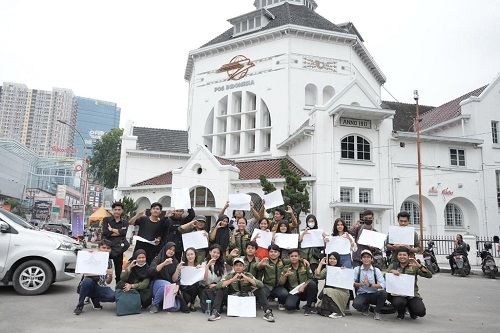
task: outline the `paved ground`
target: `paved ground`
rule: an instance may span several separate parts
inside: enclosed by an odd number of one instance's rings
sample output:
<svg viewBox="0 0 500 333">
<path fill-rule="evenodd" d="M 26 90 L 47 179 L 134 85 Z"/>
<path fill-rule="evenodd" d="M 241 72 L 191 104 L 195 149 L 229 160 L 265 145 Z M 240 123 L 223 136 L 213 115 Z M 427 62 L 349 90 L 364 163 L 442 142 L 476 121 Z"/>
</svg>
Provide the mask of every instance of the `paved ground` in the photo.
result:
<svg viewBox="0 0 500 333">
<path fill-rule="evenodd" d="M 230 318 L 223 315 L 222 319 L 216 322 L 208 322 L 206 316 L 198 311 L 190 314 L 174 313 L 165 313 L 151 314 L 145 310 L 139 315 L 116 317 L 114 304 L 103 303 L 104 309 L 100 311 L 92 309 L 89 305 L 85 306 L 83 315 L 78 316 L 72 315 L 77 300 L 76 287 L 79 279 L 54 284 L 45 295 L 26 297 L 17 295 L 12 287 L 0 287 L 0 332 L 92 332 L 96 331 L 109 332 L 138 332 L 167 331 L 174 329 L 178 332 L 206 332 L 215 330 L 228 332 L 235 329 L 239 332 L 325 332 L 340 328 L 344 332 L 399 332 L 411 328 L 423 332 L 440 332 L 449 331 L 472 332 L 497 331 L 499 326 L 497 318 L 500 305 L 500 279 L 492 280 L 479 276 L 470 276 L 463 278 L 443 273 L 435 275 L 431 280 L 419 279 L 420 290 L 428 311 L 428 316 L 415 320 L 407 319 L 403 321 L 396 320 L 395 315 L 383 315 L 382 321 L 376 321 L 371 317 L 364 317 L 356 311 L 353 316 L 334 320 L 317 315 L 306 317 L 301 312 L 289 313 L 280 311 L 273 305 L 276 323 L 269 323 L 261 319 L 263 312 L 257 311 L 258 318 Z"/>
</svg>

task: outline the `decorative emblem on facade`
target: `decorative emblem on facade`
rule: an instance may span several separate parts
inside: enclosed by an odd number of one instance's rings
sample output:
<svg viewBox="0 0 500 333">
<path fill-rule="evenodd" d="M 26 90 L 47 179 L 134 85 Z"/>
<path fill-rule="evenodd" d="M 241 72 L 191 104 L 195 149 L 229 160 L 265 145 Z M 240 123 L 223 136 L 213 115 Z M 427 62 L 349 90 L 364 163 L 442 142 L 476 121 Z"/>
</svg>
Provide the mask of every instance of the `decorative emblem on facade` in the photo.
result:
<svg viewBox="0 0 500 333">
<path fill-rule="evenodd" d="M 227 72 L 228 76 L 228 80 L 239 80 L 243 78 L 248 74 L 248 70 L 256 65 L 252 61 L 245 56 L 241 55 L 236 55 L 238 56 L 233 57 L 229 63 L 222 66 L 217 72 Z"/>
</svg>

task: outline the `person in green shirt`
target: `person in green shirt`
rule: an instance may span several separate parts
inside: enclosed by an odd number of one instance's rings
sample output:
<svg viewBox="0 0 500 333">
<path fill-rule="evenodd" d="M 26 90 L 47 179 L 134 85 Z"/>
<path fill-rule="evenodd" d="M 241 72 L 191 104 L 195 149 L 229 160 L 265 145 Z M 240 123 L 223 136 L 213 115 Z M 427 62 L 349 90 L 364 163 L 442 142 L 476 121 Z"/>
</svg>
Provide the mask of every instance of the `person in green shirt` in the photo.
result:
<svg viewBox="0 0 500 333">
<path fill-rule="evenodd" d="M 413 245 L 396 244 L 387 244 L 386 249 L 392 252 L 390 260 L 389 267 L 394 263 L 398 261 L 396 250 L 401 247 L 404 247 L 408 249 L 410 253 L 410 256 L 415 257 L 415 254 L 421 252 L 419 236 L 415 230 L 414 235 L 414 240 Z M 404 227 L 408 227 L 410 219 L 410 213 L 403 211 L 398 213 L 397 217 L 399 226 Z M 387 238 L 389 240 L 389 234 Z"/>
<path fill-rule="evenodd" d="M 264 310 L 265 313 L 263 319 L 269 322 L 274 322 L 275 320 L 264 293 L 262 289 L 263 283 L 254 277 L 251 273 L 245 272 L 245 261 L 241 258 L 238 257 L 233 260 L 233 266 L 234 272 L 226 275 L 221 281 L 217 283 L 217 289 L 221 289 L 225 292 L 218 292 L 214 302 L 214 308 L 211 313 L 211 315 L 208 319 L 208 321 L 214 321 L 219 320 L 221 316 L 217 309 L 219 309 L 224 299 L 228 295 L 233 295 L 241 297 L 249 296 L 250 293 L 253 293 L 257 300 Z"/>
<path fill-rule="evenodd" d="M 199 215 L 192 221 L 186 223 L 178 227 L 179 234 L 185 234 L 190 232 L 194 232 L 203 231 L 206 238 L 209 240 L 208 234 L 206 230 L 206 220 L 205 216 Z M 201 263 L 205 261 L 207 254 L 207 248 L 202 249 L 196 249 L 196 262 Z M 185 260 L 185 258 L 182 259 Z"/>
<path fill-rule="evenodd" d="M 257 268 L 257 264 L 259 263 L 259 259 L 255 255 L 258 245 L 255 241 L 249 241 L 246 246 L 245 254 L 240 258 L 243 258 L 245 262 L 245 271 L 250 273 L 259 280 L 262 280 L 262 274 Z M 226 259 L 226 264 L 232 265 L 234 258 L 240 257 L 239 250 L 235 248 L 229 254 Z"/>
<path fill-rule="evenodd" d="M 146 261 L 146 250 L 140 249 L 134 252 L 132 260 L 128 262 L 125 268 L 121 273 L 120 280 L 116 286 L 116 289 L 121 289 L 125 292 L 135 289 L 139 292 L 141 299 L 141 304 L 142 308 L 146 308 L 150 306 L 152 298 L 152 291 L 149 289 L 150 279 L 148 274 L 149 266 Z"/>
<path fill-rule="evenodd" d="M 426 308 L 418 291 L 419 291 L 417 283 L 417 276 L 428 278 L 432 278 L 432 274 L 425 266 L 420 264 L 414 257 L 410 257 L 410 252 L 408 248 L 404 247 L 401 247 L 395 250 L 398 260 L 388 272 L 398 276 L 401 274 L 415 275 L 414 292 L 414 296 L 412 297 L 400 295 L 390 295 L 391 301 L 398 314 L 397 318 L 401 320 L 405 318 L 405 309 L 408 308 L 411 319 L 415 319 L 418 317 L 424 317 L 426 314 Z"/>
<path fill-rule="evenodd" d="M 279 282 L 282 285 L 287 285 L 288 287 L 289 294 L 286 299 L 285 304 L 285 308 L 289 311 L 293 311 L 299 307 L 300 301 L 306 301 L 306 305 L 304 309 L 304 315 L 308 316 L 308 315 L 317 313 L 315 306 L 317 299 L 318 287 L 309 266 L 304 265 L 300 258 L 300 253 L 298 249 L 293 249 L 289 251 L 290 265 L 285 268 L 282 273 Z M 298 288 L 297 292 L 293 289 Z"/>
</svg>

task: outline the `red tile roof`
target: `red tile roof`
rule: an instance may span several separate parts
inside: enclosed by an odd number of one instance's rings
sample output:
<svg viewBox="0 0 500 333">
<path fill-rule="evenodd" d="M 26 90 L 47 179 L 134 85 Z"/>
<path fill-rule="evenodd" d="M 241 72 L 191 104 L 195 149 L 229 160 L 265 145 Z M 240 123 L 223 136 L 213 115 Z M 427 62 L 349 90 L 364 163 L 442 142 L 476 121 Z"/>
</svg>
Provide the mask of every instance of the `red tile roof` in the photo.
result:
<svg viewBox="0 0 500 333">
<path fill-rule="evenodd" d="M 282 178 L 280 171 L 280 164 L 283 159 L 286 162 L 289 168 L 297 173 L 300 177 L 310 176 L 306 172 L 299 167 L 292 159 L 287 157 L 283 158 L 260 160 L 239 162 L 215 156 L 215 158 L 223 165 L 231 165 L 235 166 L 240 170 L 239 179 L 242 180 L 254 180 L 258 179 L 260 175 L 264 175 L 267 179 L 278 178 Z M 135 184 L 132 184 L 131 187 L 154 185 L 165 185 L 172 184 L 172 172 L 170 171 L 165 173 L 140 182 Z"/>
<path fill-rule="evenodd" d="M 425 129 L 452 119 L 457 117 L 461 115 L 461 108 L 459 104 L 464 100 L 465 100 L 472 96 L 479 96 L 485 89 L 488 86 L 486 85 L 475 90 L 461 96 L 438 107 L 430 110 L 421 116 L 422 122 L 421 120 L 420 126 L 421 130 Z"/>
<path fill-rule="evenodd" d="M 143 186 L 152 185 L 165 185 L 172 184 L 172 172 L 170 171 L 165 173 L 151 178 L 135 184 L 132 184 L 131 187 Z"/>
</svg>

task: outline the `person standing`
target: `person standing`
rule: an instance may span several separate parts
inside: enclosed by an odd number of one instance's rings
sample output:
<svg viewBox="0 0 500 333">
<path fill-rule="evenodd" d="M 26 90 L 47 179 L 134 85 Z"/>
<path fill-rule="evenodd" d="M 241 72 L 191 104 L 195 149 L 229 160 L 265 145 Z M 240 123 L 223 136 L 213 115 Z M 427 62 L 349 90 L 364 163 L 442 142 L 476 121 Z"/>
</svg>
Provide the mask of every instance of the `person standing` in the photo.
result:
<svg viewBox="0 0 500 333">
<path fill-rule="evenodd" d="M 114 266 L 116 283 L 120 282 L 120 275 L 122 270 L 123 258 L 123 253 L 127 250 L 130 245 L 126 246 L 126 235 L 128 227 L 128 223 L 122 219 L 123 209 L 123 204 L 120 202 L 116 202 L 112 204 L 113 216 L 103 218 L 102 235 L 103 239 L 106 239 L 110 241 L 112 250 L 109 257 L 112 259 Z"/>
<path fill-rule="evenodd" d="M 385 281 L 381 271 L 377 268 L 372 266 L 373 256 L 369 250 L 363 250 L 361 253 L 361 257 L 363 265 L 354 268 L 354 287 L 357 289 L 356 294 L 357 294 L 353 302 L 353 307 L 362 312 L 364 316 L 369 316 L 369 308 L 370 304 L 376 305 L 374 312 L 374 320 L 381 320 L 381 311 L 387 299 L 387 293 L 385 290 Z"/>
<path fill-rule="evenodd" d="M 393 244 L 387 243 L 387 250 L 391 251 L 392 253 L 389 264 L 390 268 L 393 263 L 397 262 L 397 254 L 395 250 L 401 247 L 404 247 L 408 249 L 410 253 L 410 256 L 415 257 L 415 254 L 421 251 L 419 238 L 418 233 L 414 230 L 414 236 L 413 245 L 403 244 Z M 399 226 L 404 227 L 408 227 L 410 219 L 410 213 L 403 211 L 398 213 L 397 217 Z M 390 237 L 389 234 L 387 240 Z"/>
<path fill-rule="evenodd" d="M 264 216 L 264 209 L 263 209 L 265 201 L 263 199 L 260 213 L 255 210 L 253 201 L 250 201 L 250 207 L 253 217 L 248 221 L 247 230 L 248 233 L 252 234 L 254 229 L 258 225 L 260 218 Z M 233 210 L 232 214 L 232 218 L 229 223 L 230 229 L 237 229 L 237 223 L 238 219 L 245 216 L 245 210 Z M 217 216 L 219 217 L 225 215 L 225 212 L 231 203 L 228 200 Z"/>
<path fill-rule="evenodd" d="M 150 216 L 146 216 L 145 210 L 138 212 L 135 216 L 130 219 L 129 224 L 133 226 L 139 226 L 137 236 L 154 243 L 154 244 L 148 242 L 136 241 L 135 250 L 143 249 L 146 253 L 147 262 L 149 265 L 158 253 L 157 246 L 160 243 L 164 228 L 165 219 L 160 218 L 162 210 L 162 205 L 158 202 L 153 202 L 150 207 Z"/>
<path fill-rule="evenodd" d="M 165 226 L 163 234 L 161 243 L 162 245 L 168 242 L 174 242 L 176 245 L 176 251 L 175 255 L 176 259 L 180 262 L 182 257 L 183 249 L 182 234 L 180 233 L 178 228 L 182 225 L 192 221 L 195 217 L 195 212 L 193 208 L 189 208 L 187 216 L 184 216 L 184 209 L 175 209 L 172 215 L 167 218 L 165 222 Z"/>
<path fill-rule="evenodd" d="M 378 248 L 360 244 L 357 243 L 364 229 L 376 232 L 378 231 L 373 227 L 374 214 L 372 210 L 365 210 L 363 213 L 363 220 L 358 220 L 348 232 L 354 237 L 354 241 L 356 244 L 357 249 L 352 253 L 352 257 L 353 267 L 364 265 L 361 259 L 361 252 L 365 250 L 369 250 L 373 255 L 377 255 L 382 254 L 382 250 Z"/>
<path fill-rule="evenodd" d="M 415 319 L 418 317 L 424 317 L 426 314 L 426 308 L 419 293 L 419 289 L 417 283 L 417 276 L 428 278 L 432 278 L 432 274 L 425 266 L 420 264 L 414 257 L 410 257 L 410 250 L 405 247 L 400 247 L 394 251 L 396 254 L 398 260 L 388 272 L 398 276 L 401 274 L 415 275 L 414 292 L 414 297 L 395 295 L 388 296 L 391 298 L 391 302 L 398 313 L 397 318 L 401 320 L 405 319 L 405 312 L 407 307 L 411 318 Z"/>
</svg>

